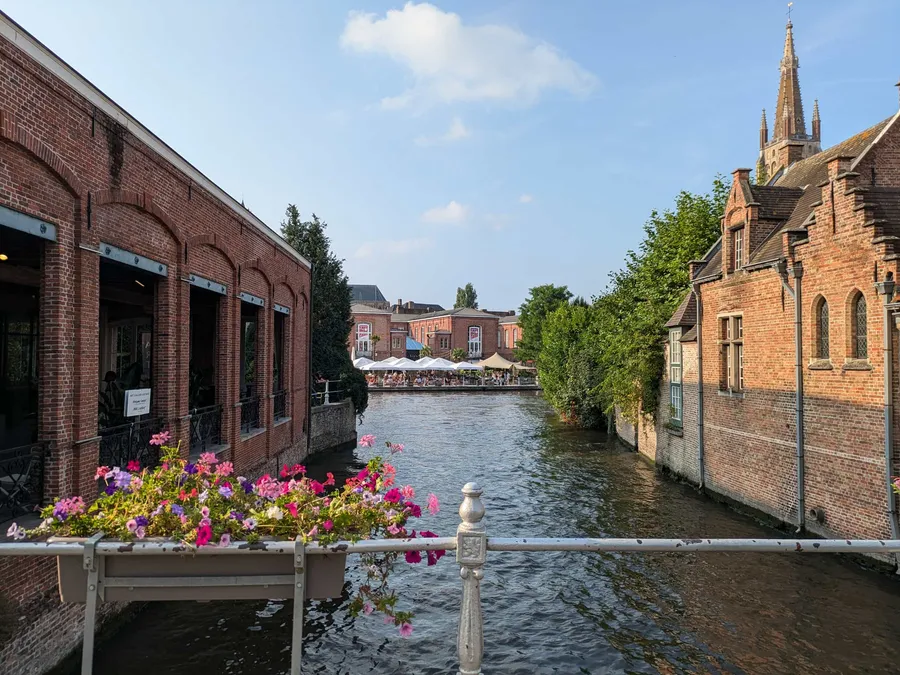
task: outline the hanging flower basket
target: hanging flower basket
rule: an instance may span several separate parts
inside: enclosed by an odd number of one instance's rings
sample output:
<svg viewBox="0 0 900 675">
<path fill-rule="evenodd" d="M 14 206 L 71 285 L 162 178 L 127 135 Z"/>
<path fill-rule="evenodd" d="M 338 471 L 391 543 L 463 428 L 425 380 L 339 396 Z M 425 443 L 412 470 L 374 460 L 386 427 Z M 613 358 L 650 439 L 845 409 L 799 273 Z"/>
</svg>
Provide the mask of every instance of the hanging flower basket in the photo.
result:
<svg viewBox="0 0 900 675">
<path fill-rule="evenodd" d="M 266 474 L 254 481 L 234 474 L 233 465 L 205 452 L 196 462 L 180 458 L 179 448 L 167 445 L 170 436 L 166 431 L 153 437 L 151 444 L 161 446 L 161 465 L 147 469 L 132 461 L 126 468 L 100 466 L 95 473 L 103 494 L 89 506 L 80 496 L 61 499 L 42 510 L 43 523 L 29 533 L 15 524 L 7 532 L 12 537 L 47 536 L 82 543 L 101 531 L 103 546 L 115 541 L 121 545 L 115 554 L 94 556 L 100 598 L 105 601 L 260 599 L 294 596 L 299 564 L 307 599 L 337 598 L 343 593 L 346 555 L 340 552 L 308 555 L 298 564 L 293 542 L 328 544 L 377 538 L 416 538 L 408 522 L 423 515 L 412 486 L 395 486 L 396 468 L 380 457 L 371 458 L 366 467 L 338 489 L 331 473 L 323 483 L 309 478 L 303 465 L 283 466 L 279 479 Z M 381 611 L 408 636 L 412 612 L 397 610 L 398 599 L 386 582 L 397 553 L 360 555 L 366 576 L 349 608 L 354 614 Z M 88 577 L 82 556 L 58 556 L 60 595 L 64 602 L 86 602 Z M 134 548 L 167 542 L 174 552 L 144 556 Z M 425 508 L 433 514 L 439 510 L 436 498 L 430 494 Z M 444 551 L 427 551 L 428 565 L 435 564 Z M 417 551 L 406 552 L 406 562 L 419 562 L 424 557 Z M 402 444 L 385 444 L 392 455 L 404 450 Z M 375 438 L 363 435 L 360 446 L 373 447 Z M 419 531 L 419 537 L 435 537 L 433 532 Z"/>
</svg>

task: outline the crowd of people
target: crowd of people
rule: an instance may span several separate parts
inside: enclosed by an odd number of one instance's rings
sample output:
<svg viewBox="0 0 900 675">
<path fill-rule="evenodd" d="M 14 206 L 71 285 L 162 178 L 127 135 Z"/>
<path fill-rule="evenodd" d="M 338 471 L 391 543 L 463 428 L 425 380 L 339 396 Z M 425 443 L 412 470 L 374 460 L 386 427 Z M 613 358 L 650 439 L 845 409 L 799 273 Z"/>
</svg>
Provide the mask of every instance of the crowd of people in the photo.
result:
<svg viewBox="0 0 900 675">
<path fill-rule="evenodd" d="M 432 371 L 428 372 L 366 372 L 366 379 L 370 387 L 429 387 L 438 386 L 447 387 L 480 385 L 499 386 L 522 384 L 534 384 L 534 378 L 514 376 L 508 371 L 492 371 L 485 373 L 483 379 L 481 373 L 466 373 Z"/>
</svg>

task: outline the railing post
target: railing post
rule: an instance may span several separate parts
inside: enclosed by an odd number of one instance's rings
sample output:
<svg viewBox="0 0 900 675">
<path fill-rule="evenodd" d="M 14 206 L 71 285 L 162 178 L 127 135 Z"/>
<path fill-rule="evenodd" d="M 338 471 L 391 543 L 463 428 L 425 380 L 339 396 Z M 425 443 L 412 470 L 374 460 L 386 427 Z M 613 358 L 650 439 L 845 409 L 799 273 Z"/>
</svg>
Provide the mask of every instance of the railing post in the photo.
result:
<svg viewBox="0 0 900 675">
<path fill-rule="evenodd" d="M 457 647 L 460 665 L 459 675 L 481 675 L 481 667 L 484 648 L 482 611 L 480 593 L 480 582 L 483 577 L 483 568 L 486 558 L 486 531 L 482 520 L 486 510 L 481 500 L 482 491 L 477 483 L 469 482 L 462 489 L 464 499 L 458 511 L 462 521 L 457 530 L 457 560 L 461 567 L 459 572 L 463 582 L 463 589 Z"/>
<path fill-rule="evenodd" d="M 99 591 L 99 572 L 100 562 L 97 558 L 96 551 L 96 544 L 104 536 L 103 532 L 98 532 L 85 541 L 83 547 L 83 568 L 88 571 L 87 579 L 86 600 L 84 617 L 83 644 L 81 675 L 91 675 L 93 661 L 96 621 L 97 602 Z"/>
<path fill-rule="evenodd" d="M 325 405 L 330 403 L 330 396 L 329 391 L 330 381 L 326 380 L 325 384 L 324 401 Z"/>
<path fill-rule="evenodd" d="M 295 570 L 294 581 L 294 599 L 292 623 L 291 669 L 291 675 L 301 675 L 305 588 L 305 546 L 301 535 L 295 538 L 294 551 L 294 566 Z"/>
</svg>

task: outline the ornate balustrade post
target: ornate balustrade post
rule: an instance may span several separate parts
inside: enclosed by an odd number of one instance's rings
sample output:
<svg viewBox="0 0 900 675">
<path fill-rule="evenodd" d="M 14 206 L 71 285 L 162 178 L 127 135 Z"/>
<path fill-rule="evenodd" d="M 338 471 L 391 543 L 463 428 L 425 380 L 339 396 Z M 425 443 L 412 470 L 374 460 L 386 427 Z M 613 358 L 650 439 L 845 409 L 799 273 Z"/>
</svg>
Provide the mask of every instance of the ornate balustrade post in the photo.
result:
<svg viewBox="0 0 900 675">
<path fill-rule="evenodd" d="M 457 560 L 461 567 L 460 572 L 463 584 L 460 620 L 458 632 L 459 675 L 480 675 L 484 648 L 483 631 L 483 621 L 480 592 L 480 582 L 483 577 L 483 568 L 486 558 L 486 531 L 482 520 L 486 510 L 481 500 L 482 491 L 477 483 L 469 482 L 462 489 L 464 498 L 458 512 L 463 522 L 458 526 L 457 537 Z"/>
</svg>

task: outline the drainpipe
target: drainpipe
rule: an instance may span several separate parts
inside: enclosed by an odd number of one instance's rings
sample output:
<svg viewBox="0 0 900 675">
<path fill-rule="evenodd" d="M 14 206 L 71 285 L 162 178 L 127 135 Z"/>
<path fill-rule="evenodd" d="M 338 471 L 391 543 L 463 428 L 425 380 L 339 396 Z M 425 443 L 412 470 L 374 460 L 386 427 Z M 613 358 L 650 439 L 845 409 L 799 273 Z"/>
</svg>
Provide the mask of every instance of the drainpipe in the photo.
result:
<svg viewBox="0 0 900 675">
<path fill-rule="evenodd" d="M 310 262 L 310 291 L 308 300 L 307 335 L 307 380 L 304 384 L 306 391 L 307 402 L 306 431 L 307 438 L 306 453 L 307 458 L 310 454 L 311 444 L 311 423 L 312 403 L 311 386 L 313 375 L 311 371 L 312 363 L 312 331 L 313 309 L 313 290 L 314 268 Z"/>
<path fill-rule="evenodd" d="M 884 440 L 886 495 L 892 540 L 900 538 L 900 530 L 895 497 L 892 484 L 893 424 L 893 353 L 892 346 L 893 338 L 891 309 L 887 306 L 893 299 L 895 284 L 890 271 L 885 281 L 875 283 L 877 293 L 882 296 L 884 305 L 883 316 L 884 388 L 884 421 L 885 429 Z"/>
<path fill-rule="evenodd" d="M 702 325 L 702 304 L 699 283 L 693 283 L 693 292 L 696 298 L 697 310 L 697 347 L 698 369 L 698 401 L 697 405 L 698 423 L 698 443 L 699 489 L 704 491 L 705 485 L 704 437 L 704 411 L 703 388 Z"/>
<path fill-rule="evenodd" d="M 802 531 L 805 527 L 806 510 L 805 505 L 804 404 L 803 381 L 802 328 L 802 282 L 803 268 L 801 262 L 795 261 L 790 270 L 790 275 L 794 280 L 794 289 L 787 283 L 787 274 L 786 261 L 778 261 L 775 266 L 783 286 L 794 301 L 795 308 L 794 317 L 795 345 L 795 379 L 796 401 L 795 407 L 797 484 L 797 532 Z"/>
</svg>

